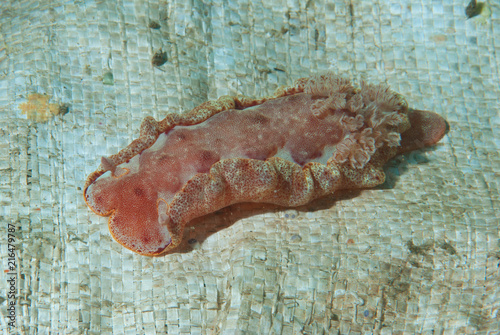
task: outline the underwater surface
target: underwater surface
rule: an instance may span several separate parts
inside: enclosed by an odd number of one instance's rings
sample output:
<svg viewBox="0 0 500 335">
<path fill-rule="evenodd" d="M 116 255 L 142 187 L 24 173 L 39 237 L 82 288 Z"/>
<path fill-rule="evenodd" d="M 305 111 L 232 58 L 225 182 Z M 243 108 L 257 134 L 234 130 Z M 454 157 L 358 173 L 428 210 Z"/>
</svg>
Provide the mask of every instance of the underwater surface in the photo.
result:
<svg viewBox="0 0 500 335">
<path fill-rule="evenodd" d="M 4 2 L 0 6 L 0 202 L 2 271 L 0 289 L 0 330 L 14 334 L 182 334 L 326 334 L 492 333 L 500 329 L 499 132 L 499 6 L 496 2 L 340 1 L 25 1 Z M 152 156 L 159 162 L 150 175 L 162 175 L 170 188 L 147 198 L 153 187 L 125 183 L 108 201 L 124 206 L 133 224 L 97 215 L 85 204 L 88 177 L 96 170 L 111 181 L 140 170 L 141 150 L 155 142 Z M 153 258 L 132 252 L 140 239 L 146 245 L 161 237 L 180 236 L 173 249 Z M 328 72 L 353 80 L 353 89 L 333 81 L 318 88 L 295 80 Z M 216 129 L 212 116 L 234 108 L 233 115 L 256 109 L 259 115 L 234 120 Z M 183 132 L 201 119 L 208 121 L 212 135 L 200 142 L 204 132 Z M 97 190 L 90 204 L 98 214 L 112 214 Z M 284 134 L 296 144 L 288 151 L 268 143 Z M 180 143 L 194 134 L 186 146 L 170 144 L 172 149 L 160 151 L 168 132 Z M 411 110 L 429 111 L 437 115 L 427 123 L 411 117 Z M 278 105 L 273 96 L 266 110 L 257 108 L 276 91 L 291 105 Z M 369 84 L 384 84 L 388 89 L 356 96 Z M 310 106 L 310 116 L 293 116 L 294 107 Z M 120 231 L 135 237 L 130 244 L 114 241 Z M 165 174 L 163 161 L 177 162 L 175 173 Z M 239 158 L 218 169 L 210 170 L 220 159 Z M 314 165 L 300 183 L 299 172 L 308 163 Z M 419 125 L 419 136 L 404 134 L 413 125 Z M 227 189 L 214 182 L 215 171 L 227 186 L 236 179 Z M 173 200 L 194 210 L 184 212 L 171 204 Z M 144 217 L 167 230 L 151 230 Z M 290 196 L 312 194 L 312 189 L 322 191 L 310 199 Z M 122 152 L 119 165 L 114 158 L 132 142 L 131 152 Z M 271 122 L 268 115 L 281 108 L 279 118 Z M 220 139 L 228 139 L 223 150 L 215 151 Z M 326 167 L 331 155 L 340 168 Z M 183 218 L 182 230 L 170 222 Z M 411 138 L 414 151 L 403 153 Z M 298 124 L 309 117 L 311 123 L 301 129 Z M 332 122 L 322 130 L 317 120 Z M 262 163 L 273 155 L 275 165 Z M 328 134 L 335 140 L 321 144 Z"/>
</svg>

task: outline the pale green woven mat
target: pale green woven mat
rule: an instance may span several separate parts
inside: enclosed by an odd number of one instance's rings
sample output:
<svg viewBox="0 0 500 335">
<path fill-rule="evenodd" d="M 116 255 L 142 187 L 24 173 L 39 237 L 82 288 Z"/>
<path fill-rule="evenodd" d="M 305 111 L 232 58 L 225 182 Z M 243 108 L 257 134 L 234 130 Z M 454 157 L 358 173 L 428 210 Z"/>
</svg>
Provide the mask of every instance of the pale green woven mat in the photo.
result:
<svg viewBox="0 0 500 335">
<path fill-rule="evenodd" d="M 499 215 L 499 81 L 500 24 L 498 5 L 491 4 L 492 15 L 483 24 L 476 18 L 466 21 L 463 1 L 160 1 L 11 1 L 0 3 L 0 201 L 2 274 L 0 278 L 0 330 L 9 330 L 9 301 L 16 301 L 16 326 L 11 334 L 343 334 L 486 333 L 500 328 Z M 438 112 L 450 122 L 450 132 L 436 147 L 394 159 L 387 167 L 388 180 L 384 187 L 321 200 L 298 209 L 285 209 L 268 206 L 235 206 L 194 222 L 180 251 L 157 259 L 132 254 L 110 238 L 106 218 L 95 216 L 83 202 L 82 187 L 86 176 L 97 167 L 101 156 L 113 154 L 138 136 L 141 119 L 150 114 L 160 120 L 167 112 L 182 112 L 223 94 L 260 96 L 271 93 L 276 87 L 329 68 L 352 78 L 386 83 L 405 96 L 412 107 Z M 28 119 L 22 107 L 31 97 L 61 113 L 45 121 Z M 8 223 L 15 227 L 15 299 L 9 299 Z M 168 60 L 159 67 L 152 66 L 151 59 L 161 48 Z"/>
</svg>

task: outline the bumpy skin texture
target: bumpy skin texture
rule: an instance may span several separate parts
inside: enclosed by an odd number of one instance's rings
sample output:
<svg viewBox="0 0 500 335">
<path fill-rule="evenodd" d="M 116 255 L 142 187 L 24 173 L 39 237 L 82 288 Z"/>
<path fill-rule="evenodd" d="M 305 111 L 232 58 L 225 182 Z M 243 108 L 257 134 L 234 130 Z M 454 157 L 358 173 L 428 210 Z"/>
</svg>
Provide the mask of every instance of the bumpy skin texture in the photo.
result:
<svg viewBox="0 0 500 335">
<path fill-rule="evenodd" d="M 85 200 L 94 213 L 109 217 L 109 228 L 114 238 L 125 247 L 142 255 L 157 255 L 179 246 L 186 222 L 232 204 L 242 202 L 263 202 L 286 206 L 299 206 L 340 189 L 353 189 L 373 187 L 384 182 L 383 165 L 397 154 L 434 144 L 443 137 L 447 129 L 446 120 L 434 113 L 408 109 L 405 100 L 386 86 L 362 84 L 360 88 L 354 86 L 347 80 L 329 73 L 297 80 L 293 86 L 278 89 L 274 95 L 258 99 L 226 96 L 203 104 L 186 114 L 169 114 L 160 123 L 148 116 L 141 124 L 140 137 L 116 155 L 102 158 L 100 167 L 88 177 L 84 189 Z"/>
</svg>

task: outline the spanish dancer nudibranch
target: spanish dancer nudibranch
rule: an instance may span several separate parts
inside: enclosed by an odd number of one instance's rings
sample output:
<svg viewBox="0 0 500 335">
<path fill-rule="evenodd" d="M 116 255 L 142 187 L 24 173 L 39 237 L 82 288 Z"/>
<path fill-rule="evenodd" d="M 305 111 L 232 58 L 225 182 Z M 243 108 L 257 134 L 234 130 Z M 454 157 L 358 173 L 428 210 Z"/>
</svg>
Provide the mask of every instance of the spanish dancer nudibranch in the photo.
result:
<svg viewBox="0 0 500 335">
<path fill-rule="evenodd" d="M 115 155 L 102 158 L 100 167 L 88 176 L 84 189 L 85 202 L 98 215 L 109 216 L 109 228 L 113 237 L 126 248 L 143 255 L 157 255 L 173 249 L 180 244 L 186 223 L 195 218 L 208 214 L 235 203 L 258 202 L 287 206 L 299 206 L 338 190 L 368 188 L 384 183 L 383 165 L 396 155 L 437 143 L 446 133 L 448 125 L 442 117 L 432 112 L 410 109 L 402 96 L 392 91 L 385 85 L 374 85 L 363 83 L 358 88 L 348 80 L 328 72 L 320 75 L 298 79 L 292 86 L 279 88 L 272 96 L 256 99 L 243 96 L 234 97 L 226 96 L 205 103 L 184 114 L 170 113 L 160 122 L 146 116 L 141 126 L 139 138 Z"/>
</svg>

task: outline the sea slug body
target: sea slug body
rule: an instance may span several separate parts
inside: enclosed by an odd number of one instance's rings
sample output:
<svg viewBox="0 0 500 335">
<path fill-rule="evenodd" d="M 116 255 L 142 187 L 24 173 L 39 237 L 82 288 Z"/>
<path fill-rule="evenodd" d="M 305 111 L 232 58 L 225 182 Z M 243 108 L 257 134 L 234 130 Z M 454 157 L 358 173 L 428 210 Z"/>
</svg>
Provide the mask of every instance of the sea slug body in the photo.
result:
<svg viewBox="0 0 500 335">
<path fill-rule="evenodd" d="M 286 206 L 298 206 L 341 189 L 353 189 L 373 187 L 384 182 L 383 165 L 397 154 L 435 144 L 445 135 L 447 122 L 436 113 L 409 109 L 404 99 L 385 85 L 372 85 L 364 83 L 358 88 L 349 81 L 328 72 L 320 75 L 298 79 L 293 86 L 278 89 L 273 96 L 258 99 L 225 96 L 205 103 L 185 114 L 169 114 L 160 123 L 148 116 L 142 123 L 139 138 L 115 155 L 102 158 L 100 168 L 88 176 L 84 189 L 85 202 L 98 215 L 109 216 L 109 228 L 114 238 L 125 247 L 142 255 L 156 255 L 175 248 L 181 242 L 185 225 L 191 220 L 235 203 L 246 202 L 262 202 Z"/>
</svg>

